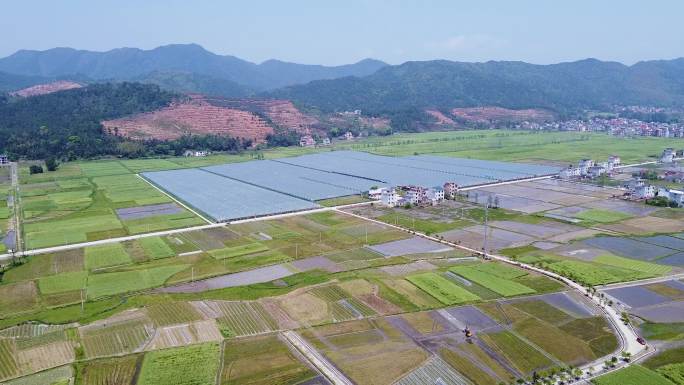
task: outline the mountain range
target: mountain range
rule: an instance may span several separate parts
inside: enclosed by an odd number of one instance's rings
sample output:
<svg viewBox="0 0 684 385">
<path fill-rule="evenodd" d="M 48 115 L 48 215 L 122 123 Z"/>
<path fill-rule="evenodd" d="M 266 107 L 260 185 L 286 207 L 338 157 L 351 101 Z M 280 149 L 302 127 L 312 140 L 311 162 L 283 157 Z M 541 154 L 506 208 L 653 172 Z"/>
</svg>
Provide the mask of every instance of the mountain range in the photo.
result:
<svg viewBox="0 0 684 385">
<path fill-rule="evenodd" d="M 538 65 L 515 61 L 494 61 L 475 63 L 440 60 L 407 62 L 399 65 L 388 65 L 378 60 L 366 59 L 354 64 L 338 66 L 305 65 L 272 60 L 257 64 L 232 56 L 214 54 L 195 44 L 174 44 L 147 50 L 123 48 L 102 52 L 83 51 L 70 48 L 56 48 L 43 51 L 22 50 L 0 60 L 0 91 L 7 91 L 57 78 L 76 80 L 88 83 L 111 81 L 131 81 L 156 84 L 167 90 L 237 98 L 256 97 L 288 99 L 300 105 L 329 112 L 359 109 L 372 115 L 377 115 L 430 108 L 445 111 L 457 107 L 496 106 L 514 109 L 541 108 L 561 113 L 604 108 L 621 105 L 681 106 L 684 102 L 684 59 L 643 61 L 630 66 L 619 63 L 591 59 L 548 65 Z"/>
<path fill-rule="evenodd" d="M 172 84 L 181 80 L 187 84 L 197 82 L 201 84 L 214 80 L 244 92 L 248 90 L 261 91 L 323 79 L 328 79 L 346 76 L 366 76 L 387 65 L 381 61 L 366 59 L 354 64 L 335 66 L 309 65 L 270 60 L 257 64 L 232 56 L 214 54 L 195 44 L 174 44 L 147 50 L 132 48 L 121 48 L 103 52 L 97 52 L 64 48 L 54 48 L 43 51 L 21 50 L 7 57 L 0 59 L 0 72 L 18 75 L 50 78 L 76 75 L 89 78 L 95 81 L 112 80 L 132 80 L 145 81 L 149 78 L 155 83 L 164 83 L 168 81 Z"/>
<path fill-rule="evenodd" d="M 636 105 L 681 106 L 684 102 L 684 58 L 672 60 L 644 61 L 630 66 L 619 63 L 589 59 L 573 62 L 548 65 L 537 65 L 520 62 L 493 61 L 482 63 L 455 62 L 440 60 L 420 62 L 408 62 L 400 65 L 383 67 L 373 74 L 363 77 L 348 77 L 336 79 L 314 81 L 307 84 L 292 86 L 270 92 L 270 96 L 294 100 L 302 104 L 314 105 L 325 111 L 362 109 L 372 113 L 402 110 L 417 107 L 428 107 L 446 109 L 458 107 L 497 106 L 515 109 L 532 108 L 544 108 L 560 112 L 609 107 L 613 105 Z"/>
</svg>

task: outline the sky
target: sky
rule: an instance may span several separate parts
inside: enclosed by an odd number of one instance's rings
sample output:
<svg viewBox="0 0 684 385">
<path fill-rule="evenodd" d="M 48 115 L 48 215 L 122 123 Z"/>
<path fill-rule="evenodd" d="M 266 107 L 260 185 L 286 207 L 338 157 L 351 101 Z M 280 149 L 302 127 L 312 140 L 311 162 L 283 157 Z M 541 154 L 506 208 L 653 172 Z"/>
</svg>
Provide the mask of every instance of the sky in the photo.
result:
<svg viewBox="0 0 684 385">
<path fill-rule="evenodd" d="M 215 53 L 235 56 L 258 63 L 271 58 L 300 63 L 332 65 L 351 63 L 369 57 L 396 64 L 412 60 L 443 59 L 461 61 L 518 60 L 541 64 L 578 60 L 590 57 L 632 64 L 640 60 L 669 59 L 684 56 L 684 0 L 502 0 L 498 1 L 476 0 L 393 0 L 248 0 L 163 0 L 4 0 L 0 17 L 0 58 L 22 49 L 44 50 L 58 46 L 100 51 L 123 47 L 152 48 L 171 43 L 196 43 Z"/>
</svg>

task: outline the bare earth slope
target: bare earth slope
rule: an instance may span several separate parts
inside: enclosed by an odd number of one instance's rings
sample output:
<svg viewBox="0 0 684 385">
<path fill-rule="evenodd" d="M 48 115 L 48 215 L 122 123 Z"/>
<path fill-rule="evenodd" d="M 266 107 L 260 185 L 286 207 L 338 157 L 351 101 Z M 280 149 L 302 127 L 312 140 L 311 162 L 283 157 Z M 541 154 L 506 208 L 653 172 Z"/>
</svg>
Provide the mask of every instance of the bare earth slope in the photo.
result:
<svg viewBox="0 0 684 385">
<path fill-rule="evenodd" d="M 175 139 L 188 134 L 205 134 L 228 135 L 235 137 L 250 139 L 255 143 L 263 142 L 268 134 L 273 133 L 273 129 L 268 122 L 253 112 L 210 104 L 207 100 L 199 96 L 194 96 L 189 101 L 179 102 L 159 110 L 118 119 L 101 122 L 109 134 L 125 136 L 134 139 L 147 139 L 151 138 L 164 140 Z"/>
<path fill-rule="evenodd" d="M 81 84 L 74 82 L 61 80 L 59 81 L 51 82 L 51 83 L 35 85 L 30 87 L 9 93 L 13 96 L 24 97 L 28 97 L 42 95 L 75 88 L 80 88 L 83 86 Z"/>
</svg>

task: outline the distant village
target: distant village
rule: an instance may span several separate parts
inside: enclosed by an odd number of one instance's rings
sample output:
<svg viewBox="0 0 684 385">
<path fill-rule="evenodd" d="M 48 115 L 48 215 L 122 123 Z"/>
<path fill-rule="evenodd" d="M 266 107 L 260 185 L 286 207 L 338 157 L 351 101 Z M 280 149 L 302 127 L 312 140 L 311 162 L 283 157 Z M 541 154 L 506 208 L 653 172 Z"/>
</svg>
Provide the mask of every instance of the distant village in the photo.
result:
<svg viewBox="0 0 684 385">
<path fill-rule="evenodd" d="M 306 147 L 325 146 L 331 145 L 331 139 L 327 137 L 322 137 L 317 141 L 312 135 L 308 134 L 307 135 L 303 135 L 300 139 L 299 145 L 302 147 Z M 342 140 L 350 141 L 354 139 L 354 135 L 349 131 L 348 131 L 339 138 Z"/>
<path fill-rule="evenodd" d="M 677 207 L 684 207 L 684 192 L 680 189 L 666 187 L 650 182 L 657 181 L 671 183 L 684 183 L 684 171 L 678 167 L 666 167 L 676 165 L 675 161 L 681 159 L 684 155 L 684 150 L 676 150 L 672 148 L 666 148 L 661 154 L 657 162 L 663 166 L 658 170 L 643 171 L 636 173 L 621 186 L 626 189 L 624 197 L 633 200 L 642 200 L 650 204 Z M 596 179 L 605 176 L 613 176 L 615 172 L 623 167 L 619 156 L 612 155 L 604 162 L 599 163 L 591 159 L 583 159 L 579 161 L 577 166 L 571 165 L 560 172 L 558 177 L 563 180 Z"/>
<path fill-rule="evenodd" d="M 556 122 L 547 122 L 543 123 L 529 122 L 522 122 L 514 128 L 530 130 L 547 130 L 568 131 L 591 132 L 604 132 L 612 135 L 629 137 L 632 136 L 643 136 L 673 138 L 684 138 L 684 123 L 646 122 L 638 119 L 616 118 L 607 119 L 603 118 L 594 118 L 587 120 L 571 120 Z"/>
</svg>

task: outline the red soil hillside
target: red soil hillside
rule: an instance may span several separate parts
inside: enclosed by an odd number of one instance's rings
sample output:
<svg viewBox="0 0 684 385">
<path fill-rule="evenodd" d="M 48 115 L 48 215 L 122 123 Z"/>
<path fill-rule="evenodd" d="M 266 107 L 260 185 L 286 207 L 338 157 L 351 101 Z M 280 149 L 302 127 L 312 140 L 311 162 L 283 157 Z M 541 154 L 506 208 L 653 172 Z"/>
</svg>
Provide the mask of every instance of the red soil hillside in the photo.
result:
<svg viewBox="0 0 684 385">
<path fill-rule="evenodd" d="M 213 105 L 251 111 L 262 114 L 272 121 L 277 126 L 298 131 L 306 131 L 307 128 L 320 124 L 317 119 L 303 113 L 293 105 L 293 103 L 287 100 L 267 99 L 234 99 L 210 98 L 206 101 Z"/>
<path fill-rule="evenodd" d="M 185 134 L 221 134 L 250 139 L 255 143 L 263 142 L 268 134 L 273 133 L 273 129 L 268 123 L 253 112 L 217 106 L 209 103 L 201 97 L 193 97 L 191 100 L 177 103 L 159 110 L 140 114 L 124 118 L 101 122 L 108 133 L 120 135 L 135 139 L 147 139 L 152 138 L 164 140 L 175 139 Z"/>
<path fill-rule="evenodd" d="M 424 111 L 431 116 L 436 120 L 435 124 L 440 125 L 455 125 L 455 123 L 452 119 L 445 115 L 441 112 L 437 110 L 433 110 L 429 109 Z"/>
<path fill-rule="evenodd" d="M 455 108 L 450 112 L 455 116 L 467 120 L 477 122 L 506 121 L 520 122 L 523 121 L 540 121 L 551 120 L 555 117 L 549 111 L 538 109 L 529 109 L 515 110 L 498 107 L 475 107 L 473 108 Z"/>
<path fill-rule="evenodd" d="M 11 93 L 9 94 L 13 96 L 24 97 L 28 97 L 47 94 L 65 90 L 77 88 L 81 88 L 83 86 L 81 84 L 69 81 L 56 81 L 50 83 L 37 85 L 26 88 Z"/>
</svg>

